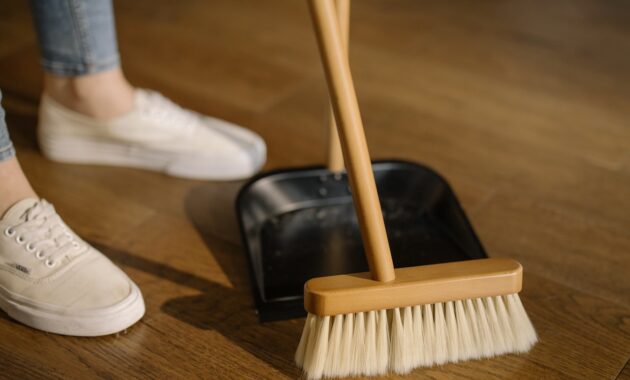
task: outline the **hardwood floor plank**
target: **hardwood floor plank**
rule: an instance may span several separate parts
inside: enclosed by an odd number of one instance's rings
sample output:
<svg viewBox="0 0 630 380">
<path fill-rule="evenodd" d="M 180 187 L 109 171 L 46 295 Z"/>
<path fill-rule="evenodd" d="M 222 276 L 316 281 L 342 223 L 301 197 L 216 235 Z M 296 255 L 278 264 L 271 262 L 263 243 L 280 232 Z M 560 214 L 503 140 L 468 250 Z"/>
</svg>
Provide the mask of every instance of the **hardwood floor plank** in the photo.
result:
<svg viewBox="0 0 630 380">
<path fill-rule="evenodd" d="M 630 361 L 628 361 L 625 366 L 621 371 L 619 375 L 618 377 L 617 375 L 617 380 L 626 380 L 630 379 Z"/>
<path fill-rule="evenodd" d="M 23 1 L 18 2 L 4 2 L 0 4 L 0 37 L 0 59 L 13 53 L 28 44 L 32 44 L 35 40 L 35 33 L 30 22 L 30 11 L 27 3 Z"/>
<path fill-rule="evenodd" d="M 565 207 L 542 198 L 524 194 L 516 190 L 508 190 L 499 193 L 471 218 L 491 255 L 512 257 L 522 262 L 526 269 L 575 288 L 610 300 L 622 305 L 630 305 L 630 282 L 625 272 L 618 268 L 627 268 L 630 264 L 630 257 L 625 253 L 630 252 L 630 239 L 627 229 L 608 220 L 594 217 L 587 211 Z"/>
</svg>

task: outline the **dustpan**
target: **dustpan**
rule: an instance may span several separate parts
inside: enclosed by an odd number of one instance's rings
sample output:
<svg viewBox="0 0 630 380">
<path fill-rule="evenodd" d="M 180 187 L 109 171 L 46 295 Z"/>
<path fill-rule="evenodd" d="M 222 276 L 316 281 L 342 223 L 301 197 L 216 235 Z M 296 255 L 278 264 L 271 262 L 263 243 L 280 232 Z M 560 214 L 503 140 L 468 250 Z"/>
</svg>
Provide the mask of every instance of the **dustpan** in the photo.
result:
<svg viewBox="0 0 630 380">
<path fill-rule="evenodd" d="M 248 258 L 256 308 L 261 322 L 302 317 L 306 315 L 303 304 L 303 286 L 308 279 L 338 274 L 364 272 L 368 269 L 356 214 L 352 200 L 348 178 L 345 172 L 334 121 L 331 116 L 328 166 L 276 170 L 258 175 L 246 183 L 239 192 L 236 205 L 242 238 Z M 483 258 L 487 256 L 453 191 L 444 178 L 426 166 L 402 160 L 373 161 L 373 169 L 395 267 L 406 267 Z M 347 40 L 349 0 L 336 0 L 340 26 Z"/>
</svg>

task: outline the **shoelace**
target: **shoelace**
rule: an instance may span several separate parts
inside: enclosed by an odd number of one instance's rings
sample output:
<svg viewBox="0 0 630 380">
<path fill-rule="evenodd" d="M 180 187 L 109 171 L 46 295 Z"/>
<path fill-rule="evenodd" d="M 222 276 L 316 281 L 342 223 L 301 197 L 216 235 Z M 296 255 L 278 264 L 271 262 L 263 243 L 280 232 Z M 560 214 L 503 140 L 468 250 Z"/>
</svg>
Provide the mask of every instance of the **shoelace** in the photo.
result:
<svg viewBox="0 0 630 380">
<path fill-rule="evenodd" d="M 195 124 L 200 120 L 200 115 L 194 112 L 184 109 L 159 93 L 154 91 L 146 90 L 140 90 L 144 92 L 146 101 L 142 106 L 140 111 L 145 116 L 152 119 L 157 119 L 161 121 L 170 128 L 179 132 L 186 134 L 190 134 L 193 130 Z"/>
<path fill-rule="evenodd" d="M 52 205 L 44 200 L 41 200 L 26 211 L 22 217 L 22 222 L 16 225 L 8 227 L 4 232 L 7 237 L 14 237 L 17 244 L 24 245 L 26 251 L 34 254 L 39 260 L 46 260 L 45 263 L 48 267 L 54 267 L 59 259 L 63 257 L 71 251 L 80 249 L 81 245 L 74 237 L 62 221 Z"/>
</svg>

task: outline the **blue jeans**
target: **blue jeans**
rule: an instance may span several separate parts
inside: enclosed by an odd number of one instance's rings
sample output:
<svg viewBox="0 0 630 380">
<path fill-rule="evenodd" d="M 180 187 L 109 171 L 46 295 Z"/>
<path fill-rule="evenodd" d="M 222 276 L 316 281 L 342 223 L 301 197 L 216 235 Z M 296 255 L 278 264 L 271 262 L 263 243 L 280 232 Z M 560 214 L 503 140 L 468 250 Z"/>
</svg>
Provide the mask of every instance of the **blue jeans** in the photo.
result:
<svg viewBox="0 0 630 380">
<path fill-rule="evenodd" d="M 15 156 L 15 151 L 13 146 L 9 138 L 8 132 L 5 121 L 5 113 L 3 109 L 0 104 L 0 161 L 8 159 Z M 0 101 L 1 103 L 2 95 L 0 91 Z"/>
<path fill-rule="evenodd" d="M 89 74 L 116 68 L 119 64 L 119 59 L 112 4 L 111 0 L 31 0 L 32 12 L 37 33 L 42 66 L 46 72 L 62 76 L 76 76 Z M 4 111 L 0 105 L 0 161 L 8 159 L 16 155 L 10 139 L 4 118 Z M 0 101 L 3 96 L 0 91 Z"/>
</svg>

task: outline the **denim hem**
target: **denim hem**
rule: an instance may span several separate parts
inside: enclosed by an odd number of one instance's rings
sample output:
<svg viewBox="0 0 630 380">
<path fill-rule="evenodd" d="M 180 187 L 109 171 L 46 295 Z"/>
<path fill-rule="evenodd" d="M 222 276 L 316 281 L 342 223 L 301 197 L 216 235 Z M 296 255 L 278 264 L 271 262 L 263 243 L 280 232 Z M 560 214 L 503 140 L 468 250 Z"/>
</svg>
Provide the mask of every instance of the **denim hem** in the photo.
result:
<svg viewBox="0 0 630 380">
<path fill-rule="evenodd" d="M 111 58 L 97 62 L 81 63 L 72 63 L 56 61 L 53 61 L 42 59 L 41 63 L 45 71 L 54 74 L 62 76 L 75 76 L 91 74 L 110 70 L 120 66 L 120 60 L 119 55 L 116 55 Z"/>
<path fill-rule="evenodd" d="M 8 146 L 4 147 L 0 147 L 0 161 L 8 160 L 9 159 L 16 156 L 16 152 L 11 142 Z"/>
</svg>

